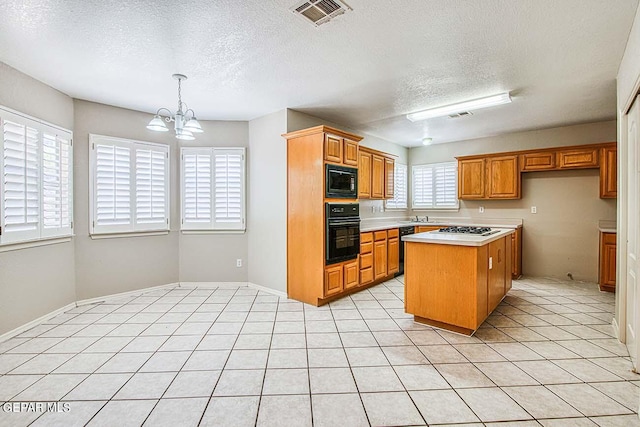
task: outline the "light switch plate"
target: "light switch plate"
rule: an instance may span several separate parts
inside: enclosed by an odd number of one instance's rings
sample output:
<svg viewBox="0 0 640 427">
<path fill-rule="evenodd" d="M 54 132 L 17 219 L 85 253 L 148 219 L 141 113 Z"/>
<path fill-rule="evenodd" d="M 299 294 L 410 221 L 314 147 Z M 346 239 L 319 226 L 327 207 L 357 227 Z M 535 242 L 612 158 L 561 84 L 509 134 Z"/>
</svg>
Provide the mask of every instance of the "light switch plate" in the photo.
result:
<svg viewBox="0 0 640 427">
<path fill-rule="evenodd" d="M 479 213 L 484 213 L 485 209 L 483 206 L 480 206 L 479 209 Z"/>
</svg>

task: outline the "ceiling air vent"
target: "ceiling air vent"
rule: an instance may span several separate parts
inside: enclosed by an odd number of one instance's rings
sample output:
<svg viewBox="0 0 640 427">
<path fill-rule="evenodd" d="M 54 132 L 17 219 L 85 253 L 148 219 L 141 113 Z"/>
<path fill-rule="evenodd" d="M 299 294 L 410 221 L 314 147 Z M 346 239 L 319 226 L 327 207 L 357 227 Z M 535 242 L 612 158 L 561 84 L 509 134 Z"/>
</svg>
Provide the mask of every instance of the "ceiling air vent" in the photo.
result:
<svg viewBox="0 0 640 427">
<path fill-rule="evenodd" d="M 449 115 L 448 117 L 453 119 L 454 118 L 460 118 L 469 116 L 473 115 L 473 113 L 469 111 L 465 111 L 467 112 L 461 112 Z"/>
<path fill-rule="evenodd" d="M 315 25 L 316 27 L 328 22 L 334 18 L 345 13 L 347 11 L 352 10 L 348 5 L 338 0 L 306 0 L 292 7 L 291 11 L 296 14 Z"/>
</svg>

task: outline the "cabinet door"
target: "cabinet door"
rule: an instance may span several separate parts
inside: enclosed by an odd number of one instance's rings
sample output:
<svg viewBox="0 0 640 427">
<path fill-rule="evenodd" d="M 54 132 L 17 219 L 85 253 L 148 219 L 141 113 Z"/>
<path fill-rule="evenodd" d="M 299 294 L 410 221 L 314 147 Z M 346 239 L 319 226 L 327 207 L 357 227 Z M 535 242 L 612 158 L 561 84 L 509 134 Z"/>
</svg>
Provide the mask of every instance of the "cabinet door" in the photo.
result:
<svg viewBox="0 0 640 427">
<path fill-rule="evenodd" d="M 471 160 L 462 160 L 458 161 L 458 199 L 481 199 L 485 197 L 485 159 L 473 159 Z"/>
<path fill-rule="evenodd" d="M 617 198 L 617 147 L 613 146 L 614 147 L 605 147 L 601 149 L 600 174 L 600 198 Z"/>
<path fill-rule="evenodd" d="M 504 237 L 493 242 L 489 243 L 488 254 L 489 254 L 488 267 L 488 274 L 487 278 L 488 284 L 488 312 L 493 311 L 501 301 L 505 294 L 505 256 L 508 256 L 505 252 L 506 246 Z"/>
<path fill-rule="evenodd" d="M 343 139 L 328 135 L 325 136 L 324 159 L 329 162 L 342 163 L 342 151 L 343 147 L 342 140 Z"/>
<path fill-rule="evenodd" d="M 366 285 L 374 281 L 374 278 L 373 267 L 367 267 L 369 268 L 361 269 L 360 272 L 360 285 Z"/>
<path fill-rule="evenodd" d="M 372 158 L 371 154 L 361 151 L 360 150 L 359 155 L 358 174 L 358 194 L 359 198 L 371 198 L 371 166 Z"/>
<path fill-rule="evenodd" d="M 371 199 L 384 199 L 385 180 L 385 176 L 384 171 L 385 167 L 384 158 L 378 155 L 372 154 L 371 157 L 372 160 L 371 165 Z"/>
<path fill-rule="evenodd" d="M 385 184 L 384 195 L 385 199 L 389 199 L 394 197 L 394 163 L 395 163 L 394 159 L 389 158 L 385 158 Z"/>
<path fill-rule="evenodd" d="M 444 227 L 441 226 L 416 226 L 415 229 L 415 233 L 419 233 L 437 230 Z"/>
<path fill-rule="evenodd" d="M 486 197 L 493 199 L 516 199 L 520 198 L 520 176 L 518 168 L 518 155 L 510 156 L 492 157 L 486 158 L 486 168 L 487 190 Z"/>
<path fill-rule="evenodd" d="M 353 166 L 358 166 L 358 143 L 344 138 L 343 157 L 343 164 Z"/>
<path fill-rule="evenodd" d="M 387 240 L 386 239 L 380 240 L 374 242 L 374 278 L 375 280 L 383 278 L 387 276 Z"/>
<path fill-rule="evenodd" d="M 326 297 L 340 293 L 343 289 L 343 268 L 342 264 L 338 264 L 334 265 L 325 267 L 324 294 L 325 298 Z"/>
<path fill-rule="evenodd" d="M 560 169 L 568 169 L 591 168 L 598 167 L 599 162 L 598 149 L 581 149 L 565 150 L 557 152 L 557 164 Z"/>
<path fill-rule="evenodd" d="M 357 259 L 355 261 L 344 264 L 344 289 L 349 289 L 358 286 L 359 282 L 359 263 Z"/>
<path fill-rule="evenodd" d="M 556 156 L 555 152 L 541 152 L 539 153 L 528 153 L 520 155 L 520 164 L 522 172 L 537 171 L 551 170 L 555 169 L 555 160 Z"/>
<path fill-rule="evenodd" d="M 613 292 L 615 290 L 616 280 L 616 233 L 600 233 L 600 264 L 599 268 L 600 272 L 600 276 L 599 280 L 600 290 L 609 291 Z"/>
<path fill-rule="evenodd" d="M 388 238 L 387 251 L 388 251 L 387 258 L 387 275 L 393 274 L 399 271 L 399 237 Z"/>
</svg>

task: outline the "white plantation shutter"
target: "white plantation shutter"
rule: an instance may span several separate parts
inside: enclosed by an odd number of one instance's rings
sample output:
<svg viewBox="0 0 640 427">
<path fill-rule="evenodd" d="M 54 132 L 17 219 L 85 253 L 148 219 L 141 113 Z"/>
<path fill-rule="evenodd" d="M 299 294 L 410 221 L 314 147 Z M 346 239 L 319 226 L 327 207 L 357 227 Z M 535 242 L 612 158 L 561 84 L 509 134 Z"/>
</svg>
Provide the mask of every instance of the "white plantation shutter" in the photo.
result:
<svg viewBox="0 0 640 427">
<path fill-rule="evenodd" d="M 213 180 L 212 169 L 212 149 L 183 149 L 182 158 L 182 195 L 183 229 L 210 229 L 212 222 L 212 184 Z"/>
<path fill-rule="evenodd" d="M 245 230 L 245 148 L 183 148 L 181 152 L 182 224 L 182 230 Z"/>
<path fill-rule="evenodd" d="M 97 135 L 91 135 L 91 181 L 92 185 L 91 234 L 119 233 L 149 231 L 164 231 L 169 229 L 169 171 L 168 146 Z"/>
<path fill-rule="evenodd" d="M 456 162 L 448 162 L 443 163 L 413 166 L 412 171 L 412 207 L 415 209 L 457 209 L 459 205 L 457 195 L 457 166 Z"/>
<path fill-rule="evenodd" d="M 386 201 L 386 208 L 407 209 L 407 165 L 401 164 L 396 163 L 394 169 L 394 198 Z"/>
<path fill-rule="evenodd" d="M 71 148 L 71 141 L 67 137 L 44 131 L 42 150 L 42 204 L 43 226 L 42 234 L 49 237 L 71 234 L 71 226 L 72 208 L 70 195 L 71 191 L 71 171 L 72 167 Z"/>
<path fill-rule="evenodd" d="M 4 108 L 0 108 L 0 231 L 0 244 L 16 243 L 55 237 L 70 236 L 72 232 L 71 184 L 72 180 L 72 141 L 70 132 Z"/>
<path fill-rule="evenodd" d="M 153 228 L 157 228 L 158 224 L 166 224 L 168 216 L 168 198 L 166 193 L 168 173 L 168 151 L 155 149 L 136 149 L 136 166 L 135 170 L 136 176 L 136 221 L 138 229 Z"/>
</svg>

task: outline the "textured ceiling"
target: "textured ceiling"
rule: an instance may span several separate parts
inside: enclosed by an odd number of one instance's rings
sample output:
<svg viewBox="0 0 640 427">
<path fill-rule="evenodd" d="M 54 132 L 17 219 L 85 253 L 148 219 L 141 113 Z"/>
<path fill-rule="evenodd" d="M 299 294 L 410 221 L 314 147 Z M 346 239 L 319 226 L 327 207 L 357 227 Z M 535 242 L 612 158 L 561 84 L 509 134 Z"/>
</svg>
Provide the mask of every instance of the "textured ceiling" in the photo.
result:
<svg viewBox="0 0 640 427">
<path fill-rule="evenodd" d="M 170 75 L 177 72 L 190 76 L 183 86 L 183 98 L 201 119 L 249 120 L 287 107 L 302 111 L 405 145 L 416 145 L 424 137 L 432 137 L 436 143 L 493 135 L 508 132 L 615 118 L 615 77 L 639 0 L 347 0 L 354 10 L 316 29 L 288 10 L 297 0 L 225 0 L 195 1 L 133 0 L 128 2 L 108 0 L 0 0 L 0 60 L 74 97 L 149 112 L 163 105 L 175 109 L 176 86 Z M 408 112 L 485 96 L 510 90 L 514 103 L 477 112 L 471 117 L 455 119 L 443 118 L 411 123 L 403 116 Z"/>
</svg>

